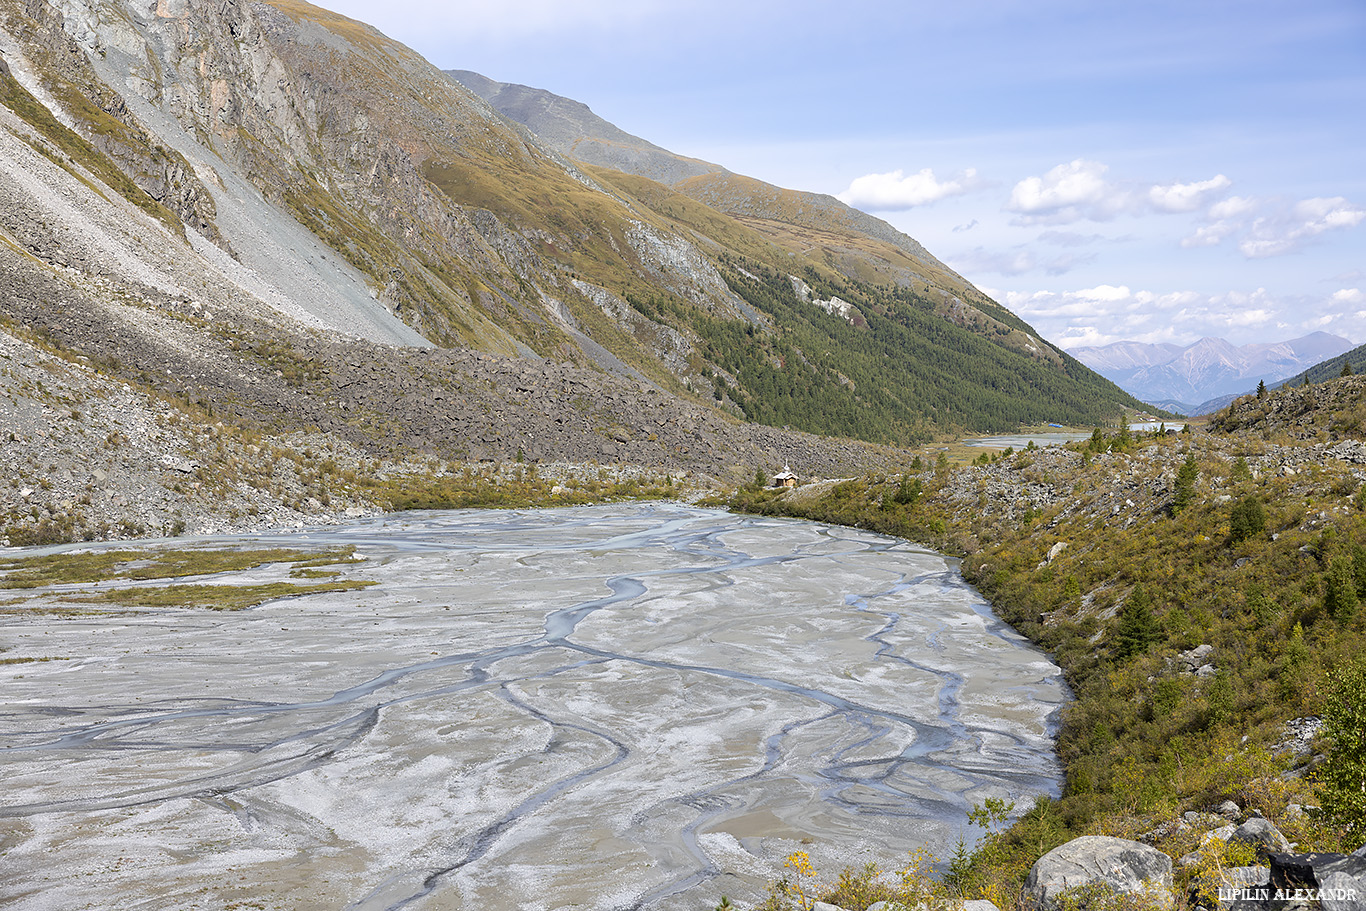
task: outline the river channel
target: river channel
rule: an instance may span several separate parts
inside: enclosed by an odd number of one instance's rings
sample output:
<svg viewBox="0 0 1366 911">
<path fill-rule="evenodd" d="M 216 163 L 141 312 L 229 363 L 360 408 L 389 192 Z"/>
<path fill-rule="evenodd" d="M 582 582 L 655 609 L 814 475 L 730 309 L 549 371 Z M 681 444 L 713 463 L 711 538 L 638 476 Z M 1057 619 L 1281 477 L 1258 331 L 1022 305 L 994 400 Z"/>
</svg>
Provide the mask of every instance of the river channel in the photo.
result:
<svg viewBox="0 0 1366 911">
<path fill-rule="evenodd" d="M 872 860 L 894 870 L 922 845 L 943 858 L 966 830 L 965 810 L 991 796 L 1027 803 L 1058 788 L 1059 771 L 1049 738 L 1066 693 L 1057 667 L 1000 621 L 945 556 L 865 531 L 668 504 L 638 504 L 567 509 L 396 514 L 329 529 L 233 538 L 177 539 L 175 546 L 354 546 L 363 560 L 345 568 L 346 577 L 380 582 L 368 589 L 279 600 L 237 613 L 183 608 L 40 614 L 6 595 L 0 639 L 8 654 L 58 659 L 0 665 L 0 906 L 13 909 L 543 909 L 712 908 L 722 896 L 753 902 L 790 852 L 803 849 L 826 872 Z M 274 582 L 285 570 L 269 566 L 203 581 Z"/>
</svg>

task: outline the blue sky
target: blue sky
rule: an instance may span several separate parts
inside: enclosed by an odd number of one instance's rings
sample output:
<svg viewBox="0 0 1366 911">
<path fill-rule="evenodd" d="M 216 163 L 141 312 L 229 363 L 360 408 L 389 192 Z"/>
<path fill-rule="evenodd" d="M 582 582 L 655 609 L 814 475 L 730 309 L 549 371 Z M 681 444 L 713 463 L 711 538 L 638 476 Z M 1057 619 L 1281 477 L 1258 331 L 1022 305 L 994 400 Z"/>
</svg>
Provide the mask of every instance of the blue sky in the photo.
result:
<svg viewBox="0 0 1366 911">
<path fill-rule="evenodd" d="M 497 80 L 531 85 L 580 100 L 620 127 L 665 147 L 783 186 L 829 193 L 887 220 L 1064 347 L 1131 339 L 1185 344 L 1211 334 L 1240 344 L 1293 338 L 1320 329 L 1366 343 L 1366 0 L 1193 0 L 1116 3 L 1064 0 L 938 2 L 646 0 L 333 0 L 323 5 L 370 23 L 445 68 L 471 69 Z"/>
</svg>

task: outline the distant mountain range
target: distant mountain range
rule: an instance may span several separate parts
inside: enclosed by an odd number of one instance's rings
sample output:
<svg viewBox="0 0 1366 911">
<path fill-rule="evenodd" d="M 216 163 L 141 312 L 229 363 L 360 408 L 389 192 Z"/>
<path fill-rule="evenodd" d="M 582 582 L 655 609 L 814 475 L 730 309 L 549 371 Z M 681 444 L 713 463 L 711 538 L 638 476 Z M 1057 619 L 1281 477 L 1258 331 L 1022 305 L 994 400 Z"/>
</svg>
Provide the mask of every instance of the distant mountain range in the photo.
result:
<svg viewBox="0 0 1366 911">
<path fill-rule="evenodd" d="M 1228 398 L 1252 391 L 1260 381 L 1272 385 L 1353 348 L 1352 341 L 1321 331 L 1286 341 L 1235 346 L 1223 338 L 1206 337 L 1188 346 L 1120 341 L 1107 346 L 1073 348 L 1068 353 L 1141 400 L 1166 409 L 1192 415 L 1208 413 L 1227 403 Z"/>
</svg>

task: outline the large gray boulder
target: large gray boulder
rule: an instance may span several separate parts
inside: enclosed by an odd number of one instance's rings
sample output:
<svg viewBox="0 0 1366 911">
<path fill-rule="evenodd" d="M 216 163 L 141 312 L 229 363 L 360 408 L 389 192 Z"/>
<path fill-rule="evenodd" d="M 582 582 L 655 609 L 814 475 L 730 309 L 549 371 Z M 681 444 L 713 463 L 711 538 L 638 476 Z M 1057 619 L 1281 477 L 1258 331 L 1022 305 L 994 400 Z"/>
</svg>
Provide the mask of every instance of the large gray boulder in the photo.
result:
<svg viewBox="0 0 1366 911">
<path fill-rule="evenodd" d="M 1366 856 L 1359 852 L 1352 855 L 1316 852 L 1299 854 L 1276 853 L 1271 855 L 1270 887 L 1279 891 L 1308 890 L 1319 902 L 1323 911 L 1366 911 Z"/>
<path fill-rule="evenodd" d="M 1155 907 L 1170 908 L 1173 903 L 1171 858 L 1159 851 L 1141 843 L 1108 836 L 1082 836 L 1052 850 L 1037 861 L 1026 879 L 1022 897 L 1026 908 L 1036 911 L 1052 911 L 1060 894 L 1067 890 L 1094 885 L 1120 893 L 1145 893 Z"/>
<path fill-rule="evenodd" d="M 1291 852 L 1291 845 L 1282 833 L 1269 821 L 1256 816 L 1238 827 L 1227 840 L 1248 844 L 1256 850 L 1259 857 L 1264 858 L 1273 853 Z"/>
</svg>

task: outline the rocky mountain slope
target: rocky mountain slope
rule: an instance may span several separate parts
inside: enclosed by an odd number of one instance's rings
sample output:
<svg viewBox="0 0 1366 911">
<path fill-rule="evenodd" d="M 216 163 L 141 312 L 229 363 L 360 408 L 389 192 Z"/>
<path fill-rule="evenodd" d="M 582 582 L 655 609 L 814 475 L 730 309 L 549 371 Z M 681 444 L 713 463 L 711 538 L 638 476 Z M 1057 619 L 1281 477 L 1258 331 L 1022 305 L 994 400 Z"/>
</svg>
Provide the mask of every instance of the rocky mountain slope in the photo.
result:
<svg viewBox="0 0 1366 911">
<path fill-rule="evenodd" d="M 1235 346 L 1220 338 L 1205 338 L 1185 347 L 1168 344 L 1148 344 L 1124 341 L 1104 346 L 1071 349 L 1071 355 L 1144 401 L 1185 414 L 1204 414 L 1227 403 L 1222 397 L 1246 394 L 1263 381 L 1271 385 L 1322 361 L 1338 356 L 1353 346 L 1349 340 L 1321 331 L 1293 340 Z"/>
<path fill-rule="evenodd" d="M 666 186 L 672 193 L 633 182 L 626 182 L 646 205 L 671 211 L 666 201 L 677 194 L 694 199 L 751 227 L 795 256 L 820 251 L 818 257 L 850 277 L 918 285 L 936 293 L 939 308 L 954 319 L 997 330 L 1012 347 L 1056 358 L 1056 354 L 1019 321 L 930 254 L 921 244 L 881 220 L 852 208 L 832 196 L 782 188 L 733 173 L 719 165 L 679 155 L 626 132 L 594 114 L 588 106 L 542 89 L 495 81 L 469 70 L 445 71 L 512 120 L 529 128 L 558 152 L 586 165 L 638 177 Z"/>
<path fill-rule="evenodd" d="M 168 0 L 149 7 L 120 0 L 0 0 L 0 334 L 4 340 L 6 463 L 15 482 L 0 502 L 7 525 L 84 537 L 122 527 L 172 531 L 188 516 L 248 514 L 266 488 L 298 515 L 322 490 L 268 482 L 269 471 L 244 468 L 267 444 L 306 462 L 321 449 L 348 453 L 361 473 L 381 460 L 595 462 L 714 478 L 748 477 L 787 462 L 803 473 L 842 474 L 896 457 L 891 451 L 831 438 L 833 434 L 897 443 L 964 426 L 984 429 L 1028 419 L 1104 420 L 1129 400 L 932 260 L 909 238 L 882 238 L 859 212 L 799 204 L 804 196 L 706 170 L 688 196 L 640 176 L 576 163 L 405 48 L 362 24 L 295 0 Z M 113 397 L 148 428 L 149 448 L 116 453 L 124 436 L 103 403 Z M 185 458 L 225 482 L 195 486 L 162 466 Z M 208 447 L 194 424 L 207 423 L 238 442 Z M 115 490 L 95 471 L 138 479 Z M 807 235 L 823 238 L 806 256 L 792 250 Z M 108 450 L 115 462 L 86 461 L 92 449 Z"/>
</svg>

